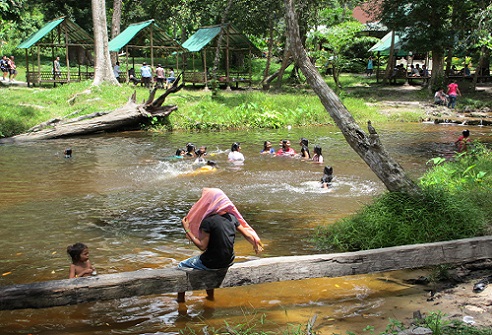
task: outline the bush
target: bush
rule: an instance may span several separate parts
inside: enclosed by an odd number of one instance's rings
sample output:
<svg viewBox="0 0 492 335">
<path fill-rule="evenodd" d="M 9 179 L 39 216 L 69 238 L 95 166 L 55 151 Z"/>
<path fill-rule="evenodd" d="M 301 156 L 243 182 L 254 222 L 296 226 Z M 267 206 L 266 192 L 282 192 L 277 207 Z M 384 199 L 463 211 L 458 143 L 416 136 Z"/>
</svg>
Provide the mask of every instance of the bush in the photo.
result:
<svg viewBox="0 0 492 335">
<path fill-rule="evenodd" d="M 330 226 L 316 228 L 314 238 L 315 244 L 321 249 L 335 249 L 341 251 L 353 251 L 409 244 L 437 242 L 485 235 L 491 223 L 492 213 L 492 154 L 482 145 L 476 142 L 473 148 L 466 153 L 458 156 L 455 161 L 446 162 L 442 159 L 433 159 L 437 164 L 423 176 L 420 182 L 421 194 L 411 194 L 392 192 L 385 193 L 376 198 L 372 204 L 362 208 L 356 215 L 344 219 Z"/>
</svg>

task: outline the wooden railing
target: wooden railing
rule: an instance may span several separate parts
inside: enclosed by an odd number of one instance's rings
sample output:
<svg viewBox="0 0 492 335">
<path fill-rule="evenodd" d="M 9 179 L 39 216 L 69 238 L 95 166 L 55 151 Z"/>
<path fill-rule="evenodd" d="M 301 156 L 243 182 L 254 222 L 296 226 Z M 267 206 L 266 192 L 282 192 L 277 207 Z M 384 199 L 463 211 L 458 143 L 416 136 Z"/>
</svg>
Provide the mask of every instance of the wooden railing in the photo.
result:
<svg viewBox="0 0 492 335">
<path fill-rule="evenodd" d="M 229 73 L 229 77 L 228 79 L 225 73 L 221 73 L 217 74 L 217 76 L 219 83 L 235 84 L 236 87 L 238 87 L 240 83 L 247 83 L 249 87 L 252 83 L 252 79 L 249 73 L 234 71 Z M 183 75 L 183 83 L 202 84 L 209 83 L 212 79 L 210 76 L 206 77 L 206 72 L 192 71 L 185 71 Z"/>
<path fill-rule="evenodd" d="M 76 72 L 70 73 L 70 78 L 68 78 L 68 73 L 66 72 L 55 73 L 48 71 L 41 72 L 29 72 L 26 74 L 27 82 L 31 84 L 52 83 L 66 83 L 71 81 L 75 82 L 92 79 L 94 76 L 94 72 Z"/>
</svg>

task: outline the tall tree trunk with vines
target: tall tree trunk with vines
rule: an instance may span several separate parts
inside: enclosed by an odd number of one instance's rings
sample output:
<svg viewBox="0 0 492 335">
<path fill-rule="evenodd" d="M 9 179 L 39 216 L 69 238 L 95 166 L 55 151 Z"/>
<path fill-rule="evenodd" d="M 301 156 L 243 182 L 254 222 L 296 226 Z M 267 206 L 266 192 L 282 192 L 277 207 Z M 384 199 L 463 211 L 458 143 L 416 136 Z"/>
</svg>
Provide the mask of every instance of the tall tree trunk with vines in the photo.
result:
<svg viewBox="0 0 492 335">
<path fill-rule="evenodd" d="M 121 30 L 121 22 L 122 4 L 122 0 L 114 0 L 113 3 L 113 12 L 112 16 L 111 33 L 111 39 L 113 39 L 118 35 L 120 34 Z M 111 57 L 112 64 L 115 64 L 117 60 L 117 52 L 112 52 L 111 55 L 110 53 Z"/>
<path fill-rule="evenodd" d="M 105 0 L 91 0 L 94 31 L 95 64 L 94 67 L 94 76 L 93 85 L 97 86 L 104 82 L 108 82 L 112 84 L 119 85 L 119 84 L 114 75 L 109 52 L 108 43 L 107 22 Z"/>
<path fill-rule="evenodd" d="M 352 148 L 358 154 L 385 185 L 389 191 L 396 192 L 418 193 L 420 189 L 405 173 L 403 169 L 389 154 L 384 148 L 379 139 L 378 135 L 373 127 L 368 126 L 369 134 L 366 134 L 356 123 L 352 116 L 335 93 L 328 86 L 321 75 L 316 68 L 310 61 L 300 39 L 299 30 L 294 4 L 294 0 L 285 0 L 287 29 L 290 42 L 290 46 L 295 61 L 302 71 L 312 89 L 316 92 L 325 108 L 341 131 L 348 143 Z"/>
<path fill-rule="evenodd" d="M 212 74 L 212 97 L 217 96 L 218 90 L 218 82 L 217 73 L 219 65 L 220 59 L 221 49 L 224 32 L 224 29 L 221 29 L 217 41 L 217 46 L 213 65 Z M 226 8 L 224 11 L 221 21 L 221 28 L 224 28 L 226 21 L 227 21 L 228 13 L 232 4 L 232 0 L 228 0 Z"/>
</svg>

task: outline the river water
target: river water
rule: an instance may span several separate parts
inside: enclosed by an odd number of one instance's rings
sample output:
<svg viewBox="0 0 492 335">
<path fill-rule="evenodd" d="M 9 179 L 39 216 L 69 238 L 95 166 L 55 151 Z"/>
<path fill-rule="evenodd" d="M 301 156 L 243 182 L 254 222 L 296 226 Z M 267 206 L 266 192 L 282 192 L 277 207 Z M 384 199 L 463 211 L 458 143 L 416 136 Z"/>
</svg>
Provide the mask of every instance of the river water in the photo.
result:
<svg viewBox="0 0 492 335">
<path fill-rule="evenodd" d="M 199 252 L 185 238 L 179 221 L 200 196 L 202 187 L 219 187 L 226 193 L 261 237 L 266 247 L 261 257 L 286 256 L 320 253 L 308 242 L 313 230 L 317 225 L 328 225 L 354 212 L 384 190 L 384 186 L 348 145 L 336 126 L 323 126 L 297 129 L 157 134 L 134 132 L 101 135 L 92 137 L 0 146 L 0 232 L 3 240 L 0 261 L 0 286 L 68 278 L 69 261 L 66 246 L 80 241 L 89 245 L 92 262 L 100 274 L 149 269 L 175 267 L 178 262 Z M 224 326 L 224 319 L 233 324 L 258 322 L 264 314 L 267 320 L 262 329 L 275 331 L 289 324 L 305 324 L 314 314 L 319 315 L 316 324 L 322 333 L 343 333 L 347 330 L 360 330 L 367 325 L 384 326 L 390 318 L 411 317 L 412 308 L 419 308 L 423 288 L 403 284 L 402 279 L 416 276 L 418 271 L 399 271 L 385 274 L 276 283 L 217 290 L 215 302 L 204 300 L 204 292 L 188 292 L 186 310 L 178 310 L 174 294 L 140 297 L 37 310 L 0 311 L 0 334 L 176 334 L 187 327 L 199 332 L 205 324 L 215 327 Z M 426 169 L 426 161 L 435 156 L 453 156 L 453 143 L 464 128 L 456 125 L 394 124 L 378 128 L 382 143 L 413 178 L 418 178 Z M 263 141 L 270 140 L 277 149 L 280 139 L 289 138 L 297 151 L 300 137 L 309 138 L 311 151 L 314 144 L 322 145 L 325 164 L 333 166 L 335 178 L 331 189 L 321 189 L 318 182 L 322 176 L 323 166 L 296 159 L 259 155 Z M 217 162 L 219 170 L 208 173 L 195 173 L 191 160 L 170 160 L 176 149 L 190 142 L 208 147 L 208 158 Z M 246 159 L 244 166 L 232 166 L 227 161 L 227 152 L 234 141 L 239 141 Z M 255 259 L 251 246 L 241 237 L 236 243 L 237 262 Z M 469 127 L 473 138 L 489 141 L 490 130 L 483 127 Z M 73 148 L 73 158 L 66 159 L 62 153 L 67 146 Z"/>
</svg>

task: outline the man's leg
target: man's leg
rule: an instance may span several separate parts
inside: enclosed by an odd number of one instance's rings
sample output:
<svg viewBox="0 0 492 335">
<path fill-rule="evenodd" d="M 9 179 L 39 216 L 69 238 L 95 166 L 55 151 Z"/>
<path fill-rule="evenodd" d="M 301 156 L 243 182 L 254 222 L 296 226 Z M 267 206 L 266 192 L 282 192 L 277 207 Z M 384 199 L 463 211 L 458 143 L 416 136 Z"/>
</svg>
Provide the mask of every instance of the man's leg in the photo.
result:
<svg viewBox="0 0 492 335">
<path fill-rule="evenodd" d="M 177 297 L 177 302 L 180 303 L 184 303 L 185 301 L 185 292 L 178 292 Z"/>
<path fill-rule="evenodd" d="M 209 300 L 213 301 L 214 299 L 214 289 L 207 289 L 206 291 L 207 295 L 206 299 Z"/>
</svg>

